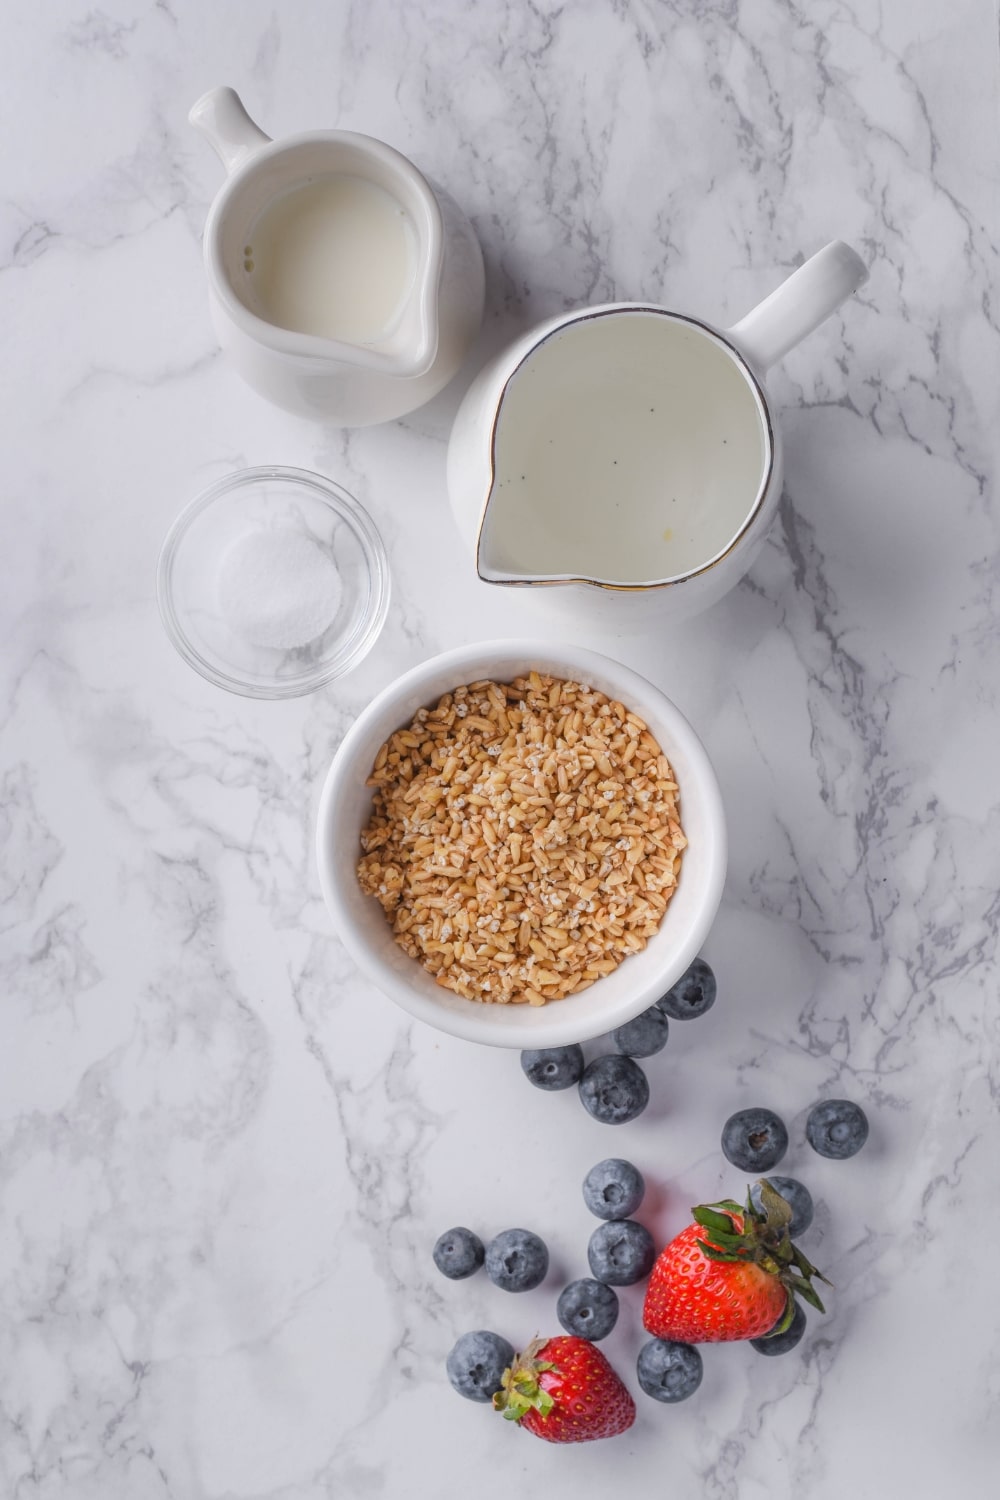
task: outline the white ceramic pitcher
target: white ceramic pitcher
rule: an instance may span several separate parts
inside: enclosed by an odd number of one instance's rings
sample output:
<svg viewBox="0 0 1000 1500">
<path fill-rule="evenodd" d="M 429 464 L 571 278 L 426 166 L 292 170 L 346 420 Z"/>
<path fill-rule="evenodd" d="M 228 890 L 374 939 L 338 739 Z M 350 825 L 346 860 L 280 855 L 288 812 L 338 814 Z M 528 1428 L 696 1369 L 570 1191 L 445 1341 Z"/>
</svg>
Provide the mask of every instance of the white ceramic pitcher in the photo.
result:
<svg viewBox="0 0 1000 1500">
<path fill-rule="evenodd" d="M 448 486 L 453 512 L 483 581 L 501 586 L 544 589 L 548 597 L 584 608 L 588 616 L 627 625 L 667 615 L 690 616 L 722 597 L 750 566 L 774 516 L 783 483 L 780 436 L 764 387 L 765 371 L 833 312 L 867 277 L 865 266 L 851 248 L 835 241 L 813 256 L 761 304 L 726 332 L 658 306 L 628 303 L 585 308 L 542 322 L 490 361 L 473 381 L 456 416 L 448 451 Z"/>
<path fill-rule="evenodd" d="M 388 421 L 416 409 L 437 394 L 458 370 L 481 324 L 484 296 L 482 253 L 473 229 L 452 199 L 390 146 L 364 135 L 336 130 L 306 132 L 274 142 L 255 125 L 232 88 L 217 88 L 204 95 L 192 108 L 188 119 L 208 138 L 229 174 L 210 210 L 205 228 L 204 251 L 213 321 L 221 343 L 246 381 L 263 396 L 287 409 L 345 427 Z M 263 314 L 259 284 L 260 269 L 252 253 L 259 225 L 276 204 L 296 190 L 332 178 L 363 184 L 392 200 L 405 223 L 411 249 L 397 309 L 388 324 L 374 336 L 354 341 L 283 326 Z"/>
</svg>

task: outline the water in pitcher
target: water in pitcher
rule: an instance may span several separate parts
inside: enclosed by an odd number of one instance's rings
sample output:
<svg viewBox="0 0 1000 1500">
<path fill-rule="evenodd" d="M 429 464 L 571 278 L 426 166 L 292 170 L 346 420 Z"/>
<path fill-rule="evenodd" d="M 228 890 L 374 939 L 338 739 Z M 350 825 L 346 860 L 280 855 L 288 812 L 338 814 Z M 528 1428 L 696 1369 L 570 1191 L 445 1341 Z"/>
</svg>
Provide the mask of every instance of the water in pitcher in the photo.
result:
<svg viewBox="0 0 1000 1500">
<path fill-rule="evenodd" d="M 513 376 L 504 395 L 497 428 L 495 480 L 480 542 L 480 572 L 487 578 L 577 578 L 628 585 L 645 584 L 685 575 L 704 567 L 726 550 L 753 510 L 765 479 L 769 450 L 763 405 L 745 368 L 696 323 L 641 309 L 584 317 L 544 340 Z"/>
</svg>

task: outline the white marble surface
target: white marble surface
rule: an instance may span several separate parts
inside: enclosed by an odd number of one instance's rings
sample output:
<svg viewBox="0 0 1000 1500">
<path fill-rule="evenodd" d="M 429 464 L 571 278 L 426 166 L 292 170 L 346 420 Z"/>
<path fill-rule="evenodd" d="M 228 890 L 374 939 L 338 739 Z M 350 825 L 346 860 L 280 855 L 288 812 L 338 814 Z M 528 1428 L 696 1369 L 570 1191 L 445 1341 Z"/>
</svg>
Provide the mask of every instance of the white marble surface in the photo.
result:
<svg viewBox="0 0 1000 1500">
<path fill-rule="evenodd" d="M 2 971 L 0 1082 L 0 1494 L 23 1500 L 495 1499 L 538 1481 L 554 1496 L 624 1492 L 745 1500 L 985 1493 L 997 1459 L 996 1242 L 998 798 L 997 522 L 989 475 L 999 428 L 996 15 L 974 0 L 509 3 L 306 1 L 51 3 L 5 9 L 0 286 L 4 340 Z M 726 899 L 706 951 L 721 978 L 717 1008 L 650 1062 L 655 1101 L 641 1121 L 612 1133 L 585 1118 L 574 1097 L 535 1094 L 512 1055 L 471 1048 L 410 1025 L 358 977 L 327 926 L 310 855 L 311 814 L 320 778 L 352 714 L 395 672 L 472 636 L 533 631 L 528 604 L 474 583 L 444 501 L 444 439 L 462 381 L 408 422 L 353 434 L 324 430 L 265 407 L 219 357 L 207 318 L 198 237 L 221 169 L 185 121 L 189 103 L 217 82 L 233 83 L 271 133 L 339 124 L 391 140 L 460 198 L 483 237 L 490 285 L 483 354 L 549 311 L 616 296 L 658 299 L 720 321 L 740 315 L 806 253 L 837 235 L 857 245 L 873 268 L 864 294 L 792 355 L 773 381 L 787 433 L 787 486 L 775 534 L 743 586 L 701 620 L 640 641 L 592 636 L 664 685 L 703 733 L 722 780 L 733 844 Z M 779 1108 L 794 1128 L 786 1170 L 809 1181 L 821 1204 L 807 1248 L 838 1286 L 796 1353 L 766 1362 L 744 1347 L 708 1349 L 702 1391 L 676 1410 L 645 1401 L 627 1438 L 578 1449 L 549 1448 L 450 1394 L 441 1361 L 459 1331 L 495 1325 L 516 1341 L 551 1329 L 560 1277 L 582 1273 L 589 1227 L 577 1181 L 602 1154 L 631 1155 L 656 1185 L 643 1216 L 663 1238 L 683 1224 L 687 1205 L 736 1187 L 716 1147 L 724 1116 L 757 1101 Z M 151 586 L 160 537 L 183 502 L 215 476 L 255 461 L 300 464 L 337 477 L 371 509 L 390 549 L 396 596 L 384 638 L 353 677 L 303 703 L 259 705 L 222 694 L 191 673 L 162 636 Z M 429 1265 L 433 1237 L 457 1220 L 484 1232 L 523 1222 L 547 1235 L 557 1268 L 544 1289 L 517 1300 L 478 1280 L 450 1286 Z M 873 1120 L 870 1147 L 852 1164 L 820 1162 L 801 1142 L 808 1105 L 830 1093 L 861 1099 Z M 630 1294 L 609 1351 L 633 1385 L 639 1296 Z"/>
</svg>

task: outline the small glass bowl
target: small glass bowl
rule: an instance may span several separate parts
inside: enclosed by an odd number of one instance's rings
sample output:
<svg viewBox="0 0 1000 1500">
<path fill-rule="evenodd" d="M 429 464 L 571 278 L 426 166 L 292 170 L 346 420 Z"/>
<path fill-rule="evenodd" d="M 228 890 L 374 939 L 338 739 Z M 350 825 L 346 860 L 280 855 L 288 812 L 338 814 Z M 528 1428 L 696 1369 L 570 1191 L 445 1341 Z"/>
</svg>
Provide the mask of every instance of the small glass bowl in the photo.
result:
<svg viewBox="0 0 1000 1500">
<path fill-rule="evenodd" d="M 189 504 L 176 519 L 163 542 L 157 569 L 157 597 L 165 630 L 182 657 L 207 680 L 230 691 L 260 700 L 306 695 L 355 667 L 375 643 L 387 614 L 390 590 L 388 564 L 382 541 L 366 511 L 345 489 L 323 476 L 295 468 L 259 467 L 238 471 L 218 481 Z M 340 594 L 332 620 L 314 639 L 292 648 L 255 644 L 229 620 L 219 598 L 219 585 L 228 552 L 244 538 L 260 532 L 312 541 L 333 565 L 339 578 Z M 278 571 L 272 581 L 294 591 L 295 577 L 282 578 Z M 275 568 L 288 547 L 275 549 Z"/>
</svg>

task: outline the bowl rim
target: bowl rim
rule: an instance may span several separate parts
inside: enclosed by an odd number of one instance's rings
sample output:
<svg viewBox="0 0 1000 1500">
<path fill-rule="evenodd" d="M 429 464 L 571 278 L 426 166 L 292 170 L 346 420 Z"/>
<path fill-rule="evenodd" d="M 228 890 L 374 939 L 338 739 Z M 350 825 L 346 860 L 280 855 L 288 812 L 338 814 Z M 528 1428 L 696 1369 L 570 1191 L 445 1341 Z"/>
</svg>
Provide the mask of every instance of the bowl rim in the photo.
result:
<svg viewBox="0 0 1000 1500">
<path fill-rule="evenodd" d="M 380 534 L 365 507 L 338 482 L 314 471 L 282 465 L 263 465 L 234 470 L 220 477 L 186 504 L 173 520 L 161 544 L 156 567 L 156 596 L 162 624 L 170 641 L 187 664 L 214 685 L 241 696 L 261 700 L 289 699 L 308 695 L 356 667 L 374 645 L 384 625 L 390 601 L 391 581 L 387 555 Z M 199 652 L 186 634 L 173 602 L 172 574 L 180 546 L 194 522 L 213 504 L 229 494 L 268 481 L 279 481 L 301 488 L 324 503 L 350 528 L 364 555 L 369 584 L 369 598 L 354 645 L 347 655 L 307 674 L 269 683 L 257 683 L 221 669 Z"/>
<path fill-rule="evenodd" d="M 687 718 L 660 687 L 615 658 L 560 640 L 502 638 L 465 645 L 434 655 L 391 681 L 363 709 L 340 742 L 324 779 L 316 810 L 315 851 L 322 895 L 337 934 L 359 971 L 405 1012 L 443 1032 L 464 1039 L 507 1048 L 549 1047 L 581 1042 L 606 1034 L 649 1007 L 684 972 L 700 951 L 721 903 L 727 865 L 727 842 L 721 790 L 706 750 Z M 590 675 L 613 676 L 626 703 L 633 694 L 639 702 L 655 694 L 659 707 L 698 784 L 696 796 L 709 831 L 704 850 L 706 865 L 703 897 L 677 950 L 676 971 L 667 983 L 643 984 L 625 1005 L 620 1003 L 613 1014 L 583 1022 L 573 1016 L 572 998 L 540 1008 L 503 1006 L 508 1017 L 501 1029 L 487 1018 L 497 1008 L 466 1001 L 467 1010 L 441 1008 L 419 989 L 406 983 L 357 932 L 338 887 L 356 879 L 354 860 L 339 859 L 328 836 L 340 787 L 354 766 L 358 748 L 388 709 L 446 672 L 455 672 L 454 685 L 493 674 L 489 661 L 514 656 L 545 660 L 565 656 L 567 673 L 586 681 Z M 527 1013 L 521 1024 L 509 1019 L 511 1010 Z M 587 991 L 592 994 L 603 981 L 599 980 Z"/>
</svg>

